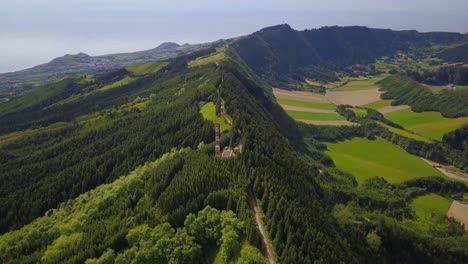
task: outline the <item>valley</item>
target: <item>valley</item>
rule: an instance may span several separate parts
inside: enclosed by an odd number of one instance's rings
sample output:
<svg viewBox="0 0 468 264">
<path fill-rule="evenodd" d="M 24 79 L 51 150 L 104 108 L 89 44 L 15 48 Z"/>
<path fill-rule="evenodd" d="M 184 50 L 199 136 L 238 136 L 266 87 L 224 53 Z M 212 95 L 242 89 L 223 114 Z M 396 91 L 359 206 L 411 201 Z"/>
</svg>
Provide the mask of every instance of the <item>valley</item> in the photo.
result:
<svg viewBox="0 0 468 264">
<path fill-rule="evenodd" d="M 110 69 L 64 76 L 0 103 L 0 263 L 393 263 L 466 262 L 468 239 L 466 216 L 468 184 L 465 178 L 468 168 L 468 102 L 464 92 L 444 90 L 436 93 L 422 84 L 413 71 L 438 71 L 443 62 L 441 53 L 468 41 L 468 36 L 457 33 L 420 33 L 416 31 L 397 31 L 359 27 L 327 27 L 297 32 L 288 25 L 276 25 L 241 37 L 199 46 L 166 45 L 164 58 L 157 56 L 147 60 L 147 53 L 120 55 L 121 63 Z M 432 79 L 432 72 L 424 74 L 424 81 L 445 82 L 446 78 Z M 219 147 L 233 150 L 229 158 L 219 155 Z M 447 71 L 447 76 L 464 74 L 463 68 Z M 451 169 L 458 178 L 445 175 Z"/>
</svg>

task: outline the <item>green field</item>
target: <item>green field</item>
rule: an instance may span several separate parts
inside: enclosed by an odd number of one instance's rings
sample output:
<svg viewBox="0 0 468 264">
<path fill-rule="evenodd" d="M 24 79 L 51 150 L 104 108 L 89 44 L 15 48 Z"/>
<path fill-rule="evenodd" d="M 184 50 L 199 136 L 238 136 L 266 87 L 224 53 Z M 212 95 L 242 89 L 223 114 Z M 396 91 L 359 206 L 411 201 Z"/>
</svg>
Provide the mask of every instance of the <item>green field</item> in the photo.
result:
<svg viewBox="0 0 468 264">
<path fill-rule="evenodd" d="M 209 120 L 220 124 L 220 128 L 221 132 L 223 132 L 230 129 L 232 127 L 227 123 L 225 122 L 224 118 L 221 117 L 216 115 L 216 108 L 214 103 L 213 102 L 209 102 L 207 103 L 201 107 L 200 112 L 206 120 Z"/>
<path fill-rule="evenodd" d="M 393 127 L 392 127 L 381 122 L 376 122 L 380 125 L 386 128 L 392 132 L 396 134 L 400 135 L 404 137 L 413 139 L 429 143 L 430 143 L 434 142 L 430 139 L 408 131 L 401 129 Z"/>
<path fill-rule="evenodd" d="M 315 113 L 311 112 L 291 111 L 286 111 L 292 118 L 297 119 L 308 120 L 327 121 L 331 121 L 344 120 L 346 119 L 342 116 L 336 113 Z"/>
<path fill-rule="evenodd" d="M 350 108 L 350 110 L 352 110 L 354 112 L 356 116 L 361 117 L 365 117 L 367 114 L 367 110 L 359 108 Z"/>
<path fill-rule="evenodd" d="M 122 86 L 130 83 L 134 81 L 135 79 L 135 78 L 127 76 L 122 79 L 118 81 L 105 86 L 99 89 L 99 91 L 105 91 Z"/>
<path fill-rule="evenodd" d="M 127 67 L 127 69 L 132 75 L 141 76 L 146 74 L 153 73 L 158 71 L 168 64 L 167 62 L 163 62 L 159 63 L 147 63 L 134 65 Z"/>
<path fill-rule="evenodd" d="M 397 146 L 381 138 L 372 141 L 364 138 L 356 138 L 338 143 L 331 143 L 327 144 L 328 148 L 327 154 L 332 158 L 337 167 L 354 175 L 359 183 L 362 183 L 371 177 L 378 176 L 384 177 L 389 183 L 399 183 L 413 178 L 434 175 L 443 176 L 443 174 L 419 158 L 406 152 Z"/>
<path fill-rule="evenodd" d="M 297 100 L 286 97 L 277 97 L 278 104 L 294 106 L 302 107 L 319 109 L 330 110 L 335 110 L 336 106 L 333 103 L 319 102 L 305 101 Z"/>
<path fill-rule="evenodd" d="M 381 100 L 379 101 L 364 105 L 362 107 L 374 109 L 376 110 L 387 106 L 390 106 L 393 100 Z"/>
<path fill-rule="evenodd" d="M 354 80 L 350 81 L 344 85 L 338 88 L 338 90 L 347 91 L 353 91 L 362 90 L 373 89 L 378 88 L 375 83 L 378 80 L 376 79 L 368 79 L 364 80 Z"/>
<path fill-rule="evenodd" d="M 385 117 L 395 123 L 399 124 L 407 129 L 429 138 L 437 140 L 442 140 L 443 135 L 449 132 L 461 127 L 466 124 L 468 124 L 468 117 L 458 118 L 446 118 L 442 116 L 439 112 L 424 112 L 420 113 L 412 112 L 411 109 L 405 109 L 397 111 L 391 113 L 385 114 Z"/>
<path fill-rule="evenodd" d="M 429 194 L 427 195 L 421 196 L 413 200 L 411 204 L 411 208 L 415 211 L 418 218 L 425 218 L 429 219 L 433 216 L 439 216 L 444 217 L 446 214 L 452 203 L 452 201 L 439 195 L 435 194 Z"/>
</svg>

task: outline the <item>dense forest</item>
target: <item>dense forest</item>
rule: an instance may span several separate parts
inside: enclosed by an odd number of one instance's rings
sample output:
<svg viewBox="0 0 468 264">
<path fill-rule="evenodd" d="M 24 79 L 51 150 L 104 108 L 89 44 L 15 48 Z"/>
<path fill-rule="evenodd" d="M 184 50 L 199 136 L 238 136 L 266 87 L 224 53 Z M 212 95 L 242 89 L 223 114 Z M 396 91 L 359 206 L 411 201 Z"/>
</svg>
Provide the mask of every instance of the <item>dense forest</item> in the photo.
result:
<svg viewBox="0 0 468 264">
<path fill-rule="evenodd" d="M 417 45 L 458 41 L 462 34 L 422 34 L 411 31 L 397 32 L 356 27 L 340 28 L 336 27 L 300 32 L 283 25 L 265 29 L 225 47 L 222 60 L 190 67 L 188 62 L 222 52 L 209 49 L 144 67 L 120 69 L 103 74 L 74 76 L 50 84 L 0 105 L 0 261 L 7 263 L 266 263 L 265 249 L 254 213 L 256 204 L 276 261 L 282 263 L 466 263 L 468 238 L 461 224 L 451 218 L 418 219 L 409 203 L 428 192 L 458 199 L 468 192 L 468 185 L 431 175 L 396 184 L 376 176 L 359 185 L 353 176 L 338 169 L 326 153 L 327 142 L 337 142 L 356 137 L 386 139 L 417 155 L 454 164 L 461 168 L 468 168 L 466 155 L 465 128 L 447 134 L 441 143 L 426 143 L 398 136 L 375 122 L 398 127 L 377 111 L 367 108 L 367 117 L 358 117 L 346 106 L 339 106 L 336 112 L 361 125 L 340 127 L 307 125 L 295 122 L 273 98 L 271 88 L 266 83 L 279 70 L 283 81 L 308 69 L 315 61 L 332 60 L 338 65 L 369 62 L 384 53 L 409 47 L 407 41 Z M 447 116 L 466 116 L 466 100 L 448 95 L 432 97 L 407 77 L 391 76 L 381 82 L 385 95 L 422 111 L 430 107 Z M 356 39 L 355 48 L 316 46 L 316 50 L 321 56 L 290 56 L 283 52 L 292 46 L 310 54 L 310 45 L 293 41 L 297 37 L 311 41 L 317 38 L 334 39 L 359 36 L 379 47 L 374 50 L 356 48 L 365 45 Z M 200 111 L 207 101 L 216 105 L 216 112 L 230 116 L 232 124 L 220 137 L 221 146 L 241 147 L 231 159 L 214 157 L 215 128 L 212 121 Z M 266 62 L 252 57 L 260 50 L 271 53 L 272 69 L 265 70 Z M 250 42 L 255 40 L 265 44 L 264 39 L 273 46 L 267 49 Z M 391 46 L 385 46 L 389 40 L 395 40 Z"/>
<path fill-rule="evenodd" d="M 435 94 L 415 81 L 408 77 L 395 75 L 396 76 L 390 76 L 379 82 L 381 89 L 386 92 L 381 97 L 384 99 L 395 99 L 392 103 L 394 105 L 404 105 L 402 104 L 410 105 L 413 111 L 417 112 L 428 111 L 439 111 L 444 116 L 453 118 L 455 117 L 468 116 L 468 99 L 467 95 L 462 96 L 455 94 L 445 93 L 439 94 Z"/>
</svg>

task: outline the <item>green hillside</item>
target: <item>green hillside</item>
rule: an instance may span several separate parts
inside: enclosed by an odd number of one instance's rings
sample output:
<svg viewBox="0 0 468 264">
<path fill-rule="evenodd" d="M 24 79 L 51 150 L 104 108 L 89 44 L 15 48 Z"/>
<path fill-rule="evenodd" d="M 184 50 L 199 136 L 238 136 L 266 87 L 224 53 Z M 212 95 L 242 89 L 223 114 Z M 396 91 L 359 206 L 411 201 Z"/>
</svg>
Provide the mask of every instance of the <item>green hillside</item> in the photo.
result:
<svg viewBox="0 0 468 264">
<path fill-rule="evenodd" d="M 304 102 L 300 93 L 276 100 L 270 85 L 272 81 L 288 84 L 299 82 L 296 90 L 304 88 L 303 78 L 332 81 L 352 68 L 369 69 L 375 58 L 398 50 L 411 52 L 433 44 L 447 45 L 460 40 L 461 34 L 381 30 L 358 27 L 328 27 L 316 30 L 296 31 L 284 24 L 234 39 L 218 50 L 212 47 L 166 60 L 162 63 L 144 62 L 108 71 L 69 77 L 43 86 L 0 105 L 0 217 L 0 263 L 227 263 L 367 263 L 445 263 L 449 258 L 452 263 L 466 263 L 468 238 L 458 221 L 441 216 L 426 223 L 418 218 L 418 208 L 430 208 L 434 200 L 441 212 L 440 200 L 423 199 L 429 192 L 455 200 L 468 193 L 468 184 L 450 179 L 421 159 L 422 157 L 466 169 L 464 130 L 460 129 L 450 133 L 439 142 L 417 140 L 373 109 L 364 110 L 342 105 L 336 107 L 327 103 L 327 94 L 307 94 L 318 101 Z M 232 156 L 215 158 L 215 134 L 213 120 L 222 124 L 220 148 L 233 148 Z M 353 126 L 313 126 L 293 119 L 332 120 L 352 120 Z M 455 116 L 461 114 L 455 106 L 445 107 L 438 97 L 433 97 L 442 112 L 450 108 Z M 320 110 L 316 112 L 284 110 L 279 103 L 293 107 Z M 169 43 L 159 49 L 174 50 L 178 44 Z M 216 115 L 217 109 L 223 102 L 223 115 Z M 398 91 L 393 100 L 405 100 Z"/>
</svg>

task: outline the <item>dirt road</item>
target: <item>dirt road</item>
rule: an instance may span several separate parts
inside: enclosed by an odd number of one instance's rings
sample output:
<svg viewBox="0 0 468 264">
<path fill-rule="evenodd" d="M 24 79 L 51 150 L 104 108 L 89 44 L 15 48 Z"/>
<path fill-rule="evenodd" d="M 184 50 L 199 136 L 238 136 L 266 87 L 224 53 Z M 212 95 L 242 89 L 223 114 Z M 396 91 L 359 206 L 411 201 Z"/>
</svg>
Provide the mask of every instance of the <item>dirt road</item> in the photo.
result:
<svg viewBox="0 0 468 264">
<path fill-rule="evenodd" d="M 260 233 L 261 234 L 263 243 L 266 250 L 267 257 L 270 264 L 274 264 L 275 260 L 264 229 L 257 207 L 256 200 L 253 196 L 250 199 L 251 206 L 253 210 L 255 215 L 255 219 Z"/>
<path fill-rule="evenodd" d="M 434 167 L 437 169 L 445 175 L 450 178 L 466 182 L 468 182 L 468 179 L 467 175 L 450 171 L 446 168 L 448 166 L 442 166 L 438 167 Z M 435 163 L 429 160 L 422 158 L 420 158 L 429 164 L 433 166 L 435 165 Z"/>
<path fill-rule="evenodd" d="M 453 201 L 451 206 L 448 211 L 447 214 L 448 217 L 452 217 L 464 224 L 465 230 L 466 231 L 468 231 L 468 204 L 464 204 L 458 201 Z"/>
</svg>

